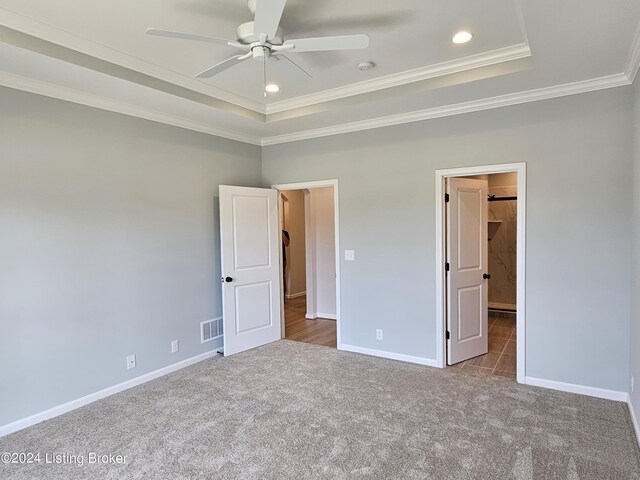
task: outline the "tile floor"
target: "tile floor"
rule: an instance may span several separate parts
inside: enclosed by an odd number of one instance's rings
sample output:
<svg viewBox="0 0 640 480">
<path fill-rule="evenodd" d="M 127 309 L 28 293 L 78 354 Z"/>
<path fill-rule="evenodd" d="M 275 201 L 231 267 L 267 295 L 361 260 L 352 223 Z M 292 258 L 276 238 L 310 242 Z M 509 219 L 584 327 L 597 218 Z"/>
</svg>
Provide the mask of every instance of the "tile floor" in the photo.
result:
<svg viewBox="0 0 640 480">
<path fill-rule="evenodd" d="M 457 364 L 452 367 L 462 369 L 462 370 L 491 375 L 497 375 L 514 379 L 516 378 L 516 318 L 515 313 L 509 313 L 495 312 L 489 311 L 489 326 L 488 353 Z"/>
</svg>

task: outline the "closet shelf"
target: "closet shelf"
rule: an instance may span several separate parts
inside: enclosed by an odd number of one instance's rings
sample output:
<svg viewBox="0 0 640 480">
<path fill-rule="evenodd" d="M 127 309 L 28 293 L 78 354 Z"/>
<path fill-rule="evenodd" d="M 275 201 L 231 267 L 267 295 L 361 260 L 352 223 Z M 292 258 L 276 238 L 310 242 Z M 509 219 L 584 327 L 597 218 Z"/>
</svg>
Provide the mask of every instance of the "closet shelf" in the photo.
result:
<svg viewBox="0 0 640 480">
<path fill-rule="evenodd" d="M 502 220 L 488 220 L 488 240 L 490 241 L 494 236 L 503 222 Z"/>
</svg>

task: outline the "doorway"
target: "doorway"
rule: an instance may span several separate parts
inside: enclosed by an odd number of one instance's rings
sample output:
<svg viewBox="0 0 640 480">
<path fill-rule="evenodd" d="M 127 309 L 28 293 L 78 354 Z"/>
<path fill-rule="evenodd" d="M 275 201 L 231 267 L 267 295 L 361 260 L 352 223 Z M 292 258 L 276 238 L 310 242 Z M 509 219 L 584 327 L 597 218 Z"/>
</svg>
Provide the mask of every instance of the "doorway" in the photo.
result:
<svg viewBox="0 0 640 480">
<path fill-rule="evenodd" d="M 437 301 L 438 363 L 441 367 L 449 366 L 513 378 L 524 384 L 525 370 L 525 354 L 524 281 L 526 165 L 523 163 L 436 171 L 437 210 L 436 214 L 437 246 Z"/>
<path fill-rule="evenodd" d="M 282 331 L 282 338 L 336 348 L 339 344 L 339 271 L 337 181 L 327 181 L 273 186 L 279 191 L 282 238 L 282 302 L 283 306 Z"/>
</svg>

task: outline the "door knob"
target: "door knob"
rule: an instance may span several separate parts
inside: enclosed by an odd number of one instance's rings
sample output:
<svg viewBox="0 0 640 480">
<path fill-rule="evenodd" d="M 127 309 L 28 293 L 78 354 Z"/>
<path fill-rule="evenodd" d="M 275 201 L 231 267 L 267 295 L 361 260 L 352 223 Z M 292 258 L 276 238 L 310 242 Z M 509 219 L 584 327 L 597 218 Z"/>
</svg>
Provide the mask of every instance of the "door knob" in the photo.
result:
<svg viewBox="0 0 640 480">
<path fill-rule="evenodd" d="M 232 277 L 227 276 L 226 278 L 225 276 L 225 282 L 228 283 L 232 282 L 233 281 Z"/>
<path fill-rule="evenodd" d="M 487 273 L 484 273 L 483 275 L 483 279 L 490 279 L 491 277 L 491 275 Z"/>
</svg>

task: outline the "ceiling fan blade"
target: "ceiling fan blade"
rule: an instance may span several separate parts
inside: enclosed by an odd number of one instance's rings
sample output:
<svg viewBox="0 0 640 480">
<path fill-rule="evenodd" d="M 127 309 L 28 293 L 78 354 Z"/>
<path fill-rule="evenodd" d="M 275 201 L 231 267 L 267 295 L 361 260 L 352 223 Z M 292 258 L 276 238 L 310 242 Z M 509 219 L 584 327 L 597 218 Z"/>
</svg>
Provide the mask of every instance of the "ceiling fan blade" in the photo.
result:
<svg viewBox="0 0 640 480">
<path fill-rule="evenodd" d="M 287 0 L 256 0 L 256 5 L 254 25 L 254 35 L 266 34 L 268 39 L 275 37 L 283 12 Z"/>
<path fill-rule="evenodd" d="M 282 54 L 278 54 L 273 56 L 274 59 L 280 59 L 285 60 L 281 63 L 284 65 L 291 66 L 294 68 L 289 68 L 289 70 L 294 72 L 297 74 L 301 73 L 305 76 L 311 79 L 314 77 L 299 65 L 288 57 Z"/>
<path fill-rule="evenodd" d="M 249 58 L 247 55 L 237 55 L 223 61 L 203 71 L 196 75 L 196 78 L 210 78 L 220 73 L 225 70 L 230 68 L 236 65 Z"/>
<path fill-rule="evenodd" d="M 368 47 L 369 43 L 369 36 L 365 34 L 354 35 L 336 36 L 285 40 L 283 47 L 289 52 L 301 52 L 324 51 L 363 49 Z"/>
<path fill-rule="evenodd" d="M 209 43 L 225 45 L 242 49 L 247 51 L 250 47 L 247 45 L 243 45 L 237 42 L 215 37 L 206 36 L 186 33 L 162 30 L 153 28 L 149 28 L 144 32 L 149 35 L 198 41 Z"/>
</svg>

